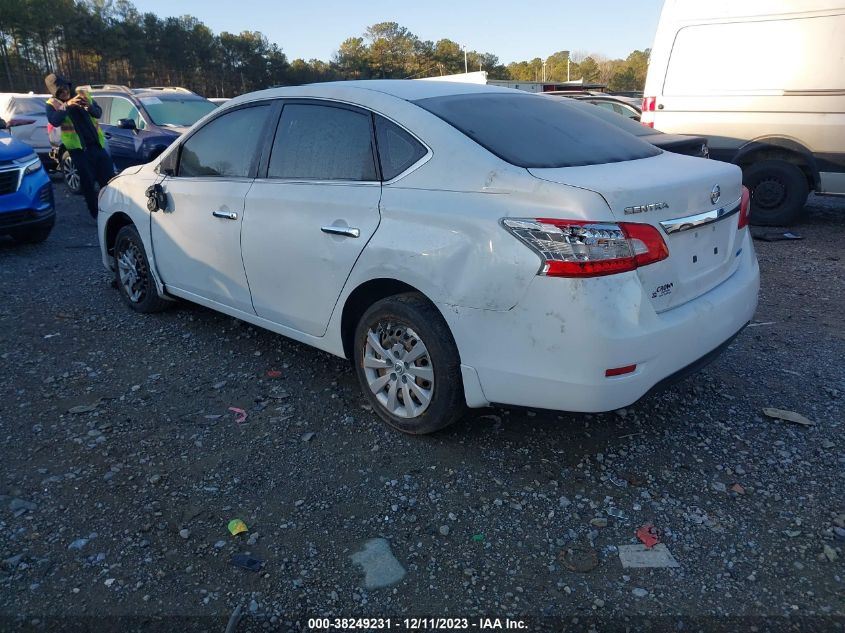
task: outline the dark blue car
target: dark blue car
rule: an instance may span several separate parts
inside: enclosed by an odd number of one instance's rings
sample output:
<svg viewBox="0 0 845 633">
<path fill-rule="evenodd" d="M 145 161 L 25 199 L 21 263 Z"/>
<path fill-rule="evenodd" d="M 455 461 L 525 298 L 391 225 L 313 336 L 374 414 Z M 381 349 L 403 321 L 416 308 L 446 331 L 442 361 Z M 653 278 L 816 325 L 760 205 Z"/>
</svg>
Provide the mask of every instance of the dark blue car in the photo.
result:
<svg viewBox="0 0 845 633">
<path fill-rule="evenodd" d="M 124 86 L 106 85 L 78 86 L 89 92 L 103 110 L 100 124 L 106 137 L 110 154 L 118 171 L 130 166 L 147 163 L 156 157 L 195 122 L 216 108 L 215 104 L 187 89 L 159 87 L 132 89 Z M 75 194 L 80 192 L 79 179 L 68 153 L 59 147 L 58 154 L 67 185 Z"/>
<path fill-rule="evenodd" d="M 0 118 L 0 235 L 11 235 L 16 241 L 34 243 L 46 240 L 55 223 L 55 212 L 52 186 L 39 158 L 31 146 L 12 138 L 5 130 L 5 122 Z"/>
</svg>

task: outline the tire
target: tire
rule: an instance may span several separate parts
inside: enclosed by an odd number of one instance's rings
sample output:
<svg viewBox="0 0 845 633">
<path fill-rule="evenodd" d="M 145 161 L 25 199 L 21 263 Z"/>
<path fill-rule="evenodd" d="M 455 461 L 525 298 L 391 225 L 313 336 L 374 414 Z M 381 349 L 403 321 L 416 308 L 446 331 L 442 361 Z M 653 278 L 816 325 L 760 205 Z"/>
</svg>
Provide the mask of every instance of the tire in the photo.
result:
<svg viewBox="0 0 845 633">
<path fill-rule="evenodd" d="M 371 306 L 360 319 L 354 335 L 354 362 L 361 387 L 376 413 L 390 426 L 405 433 L 416 435 L 432 433 L 450 425 L 462 417 L 466 409 L 458 351 L 448 326 L 434 305 L 417 293 L 405 293 L 380 300 Z"/>
<path fill-rule="evenodd" d="M 74 165 L 69 151 L 64 151 L 61 156 L 61 165 L 60 165 L 63 177 L 68 188 L 74 194 L 81 194 L 81 184 L 79 175 L 75 165 Z"/>
<path fill-rule="evenodd" d="M 746 166 L 743 171 L 743 183 L 749 190 L 751 197 L 750 222 L 755 225 L 770 226 L 784 226 L 792 224 L 798 220 L 806 203 L 809 192 L 809 187 L 806 176 L 799 167 L 789 162 L 778 160 L 766 160 Z"/>
<path fill-rule="evenodd" d="M 152 313 L 161 311 L 169 307 L 170 303 L 159 295 L 149 265 L 143 243 L 137 230 L 133 225 L 128 225 L 121 228 L 116 237 L 114 246 L 115 268 L 115 280 L 118 289 L 125 302 L 129 307 L 138 312 L 145 313 Z"/>
</svg>

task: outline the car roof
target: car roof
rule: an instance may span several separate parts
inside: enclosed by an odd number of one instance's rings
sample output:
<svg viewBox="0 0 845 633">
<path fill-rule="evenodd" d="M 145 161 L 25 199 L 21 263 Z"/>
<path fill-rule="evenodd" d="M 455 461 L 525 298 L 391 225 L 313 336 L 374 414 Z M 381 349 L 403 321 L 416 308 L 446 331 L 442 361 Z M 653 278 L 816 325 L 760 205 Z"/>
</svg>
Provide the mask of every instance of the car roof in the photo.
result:
<svg viewBox="0 0 845 633">
<path fill-rule="evenodd" d="M 261 91 L 261 97 L 303 96 L 305 94 L 316 97 L 333 97 L 340 91 L 364 91 L 377 92 L 408 101 L 437 97 L 470 94 L 531 94 L 524 91 L 486 85 L 444 81 L 414 80 L 353 80 L 347 81 L 326 82 L 287 87 L 277 87 Z M 237 102 L 249 100 L 257 93 L 250 93 L 233 99 Z"/>
<path fill-rule="evenodd" d="M 206 100 L 205 98 L 195 93 L 185 90 L 174 90 L 150 89 L 142 88 L 127 90 L 120 87 L 112 88 L 95 88 L 90 91 L 93 96 L 122 96 L 131 100 L 136 99 L 150 97 L 156 97 L 162 100 Z"/>
</svg>

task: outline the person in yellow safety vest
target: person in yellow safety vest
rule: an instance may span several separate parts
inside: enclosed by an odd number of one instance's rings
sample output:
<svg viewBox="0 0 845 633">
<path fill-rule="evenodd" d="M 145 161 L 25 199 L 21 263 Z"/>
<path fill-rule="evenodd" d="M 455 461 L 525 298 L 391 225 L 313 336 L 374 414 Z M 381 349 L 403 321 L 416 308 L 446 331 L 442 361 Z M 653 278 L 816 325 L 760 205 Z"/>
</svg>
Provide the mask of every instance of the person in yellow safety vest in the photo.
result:
<svg viewBox="0 0 845 633">
<path fill-rule="evenodd" d="M 67 79 L 51 73 L 45 79 L 45 83 L 52 97 L 46 101 L 46 115 L 50 124 L 61 129 L 61 142 L 70 155 L 79 177 L 81 189 L 91 216 L 96 219 L 98 212 L 97 194 L 95 188 L 95 182 L 104 187 L 114 174 L 112 160 L 106 150 L 106 140 L 97 120 L 102 116 L 102 109 L 90 95 L 81 91 L 72 96 L 73 86 Z"/>
</svg>

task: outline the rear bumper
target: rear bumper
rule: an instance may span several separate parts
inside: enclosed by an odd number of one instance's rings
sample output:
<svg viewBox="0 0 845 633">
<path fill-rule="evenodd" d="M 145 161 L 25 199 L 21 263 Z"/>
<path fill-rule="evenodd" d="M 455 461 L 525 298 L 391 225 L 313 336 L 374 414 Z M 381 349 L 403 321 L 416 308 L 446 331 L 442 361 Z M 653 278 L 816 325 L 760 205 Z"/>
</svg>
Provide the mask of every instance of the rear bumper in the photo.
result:
<svg viewBox="0 0 845 633">
<path fill-rule="evenodd" d="M 463 365 L 474 369 L 486 402 L 581 412 L 598 412 L 612 410 L 632 404 L 644 396 L 692 373 L 717 356 L 751 319 L 757 306 L 759 270 L 747 230 L 738 268 L 732 276 L 702 296 L 665 312 L 655 313 L 635 272 L 584 280 L 536 277 L 521 303 L 506 313 L 439 305 L 455 337 Z M 605 370 L 637 364 L 635 372 L 609 378 Z"/>
</svg>

